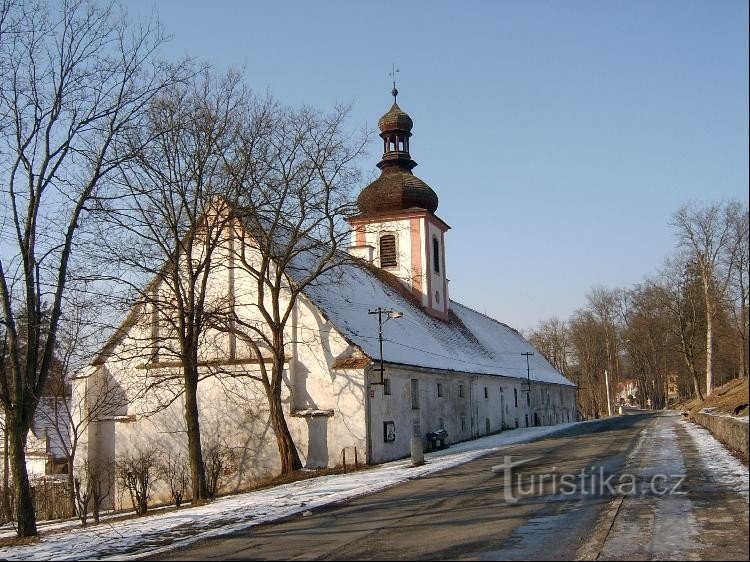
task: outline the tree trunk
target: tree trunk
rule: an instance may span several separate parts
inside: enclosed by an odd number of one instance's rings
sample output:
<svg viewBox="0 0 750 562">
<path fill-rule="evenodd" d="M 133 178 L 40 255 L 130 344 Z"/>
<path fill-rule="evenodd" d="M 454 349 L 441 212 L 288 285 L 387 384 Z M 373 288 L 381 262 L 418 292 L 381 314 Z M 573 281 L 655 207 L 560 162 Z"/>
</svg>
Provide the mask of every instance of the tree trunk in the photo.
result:
<svg viewBox="0 0 750 562">
<path fill-rule="evenodd" d="M 70 497 L 71 505 L 71 517 L 77 517 L 75 485 L 73 467 L 74 461 L 72 456 L 68 458 L 68 472 L 67 476 L 68 488 L 68 493 Z"/>
<path fill-rule="evenodd" d="M 282 379 L 280 371 L 283 369 L 283 359 L 279 365 L 274 364 L 272 368 L 274 374 L 273 379 L 279 383 L 266 388 L 270 411 L 270 416 L 279 451 L 281 464 L 281 474 L 288 474 L 303 467 L 292 437 L 289 431 L 283 409 L 283 405 L 281 399 L 281 383 Z"/>
<path fill-rule="evenodd" d="M 13 520 L 13 511 L 11 507 L 9 481 L 9 442 L 7 426 L 4 432 L 3 447 L 3 475 L 2 490 L 3 512 L 2 517 L 5 522 Z"/>
<path fill-rule="evenodd" d="M 697 372 L 691 369 L 691 375 L 694 387 L 694 391 L 696 396 L 703 402 L 704 398 L 700 388 L 700 384 Z"/>
<path fill-rule="evenodd" d="M 741 313 L 740 312 L 741 320 L 741 332 L 740 330 L 741 343 L 740 347 L 741 353 L 741 361 L 742 377 L 747 378 L 748 376 L 748 338 L 747 327 L 748 323 L 747 312 L 747 303 L 745 297 L 744 298 L 745 290 L 742 286 L 742 295 L 740 303 Z"/>
<path fill-rule="evenodd" d="M 9 451 L 15 503 L 16 529 L 18 537 L 29 537 L 36 536 L 37 532 L 33 500 L 26 466 L 25 449 L 28 428 L 23 428 L 13 415 L 6 419 L 6 429 L 9 433 Z"/>
<path fill-rule="evenodd" d="M 188 451 L 191 476 L 192 504 L 196 505 L 204 503 L 208 497 L 208 493 L 205 475 L 205 469 L 203 461 L 200 434 L 200 426 L 197 399 L 197 388 L 198 384 L 197 369 L 190 365 L 186 365 L 185 382 L 185 418 L 188 440 Z"/>
<path fill-rule="evenodd" d="M 713 308 L 710 301 L 710 293 L 707 279 L 704 283 L 704 291 L 706 302 L 706 397 L 711 396 L 713 389 L 713 372 L 712 368 L 713 350 Z"/>
</svg>

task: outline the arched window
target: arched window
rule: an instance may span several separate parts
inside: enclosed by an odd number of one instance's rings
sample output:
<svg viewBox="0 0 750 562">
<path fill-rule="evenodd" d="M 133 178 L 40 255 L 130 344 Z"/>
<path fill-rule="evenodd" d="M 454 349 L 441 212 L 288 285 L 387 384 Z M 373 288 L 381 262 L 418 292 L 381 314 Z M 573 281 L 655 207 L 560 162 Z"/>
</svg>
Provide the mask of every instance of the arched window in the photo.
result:
<svg viewBox="0 0 750 562">
<path fill-rule="evenodd" d="M 440 273 L 440 250 L 439 243 L 436 237 L 434 235 L 432 239 L 433 245 L 433 267 L 435 273 Z"/>
<path fill-rule="evenodd" d="M 391 234 L 385 234 L 380 236 L 380 257 L 381 267 L 395 267 L 398 265 L 397 260 L 396 245 L 395 236 Z"/>
</svg>

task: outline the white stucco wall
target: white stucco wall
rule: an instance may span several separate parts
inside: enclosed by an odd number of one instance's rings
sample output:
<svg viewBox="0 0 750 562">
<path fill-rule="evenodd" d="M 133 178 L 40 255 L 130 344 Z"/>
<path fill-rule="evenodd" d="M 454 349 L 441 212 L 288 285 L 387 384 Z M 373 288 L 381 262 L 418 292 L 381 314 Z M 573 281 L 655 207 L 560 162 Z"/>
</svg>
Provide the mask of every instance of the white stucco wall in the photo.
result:
<svg viewBox="0 0 750 562">
<path fill-rule="evenodd" d="M 449 302 L 447 286 L 444 232 L 436 223 L 431 221 L 424 221 L 424 227 L 427 231 L 427 238 L 426 236 L 427 247 L 424 253 L 425 265 L 425 269 L 429 278 L 429 302 L 431 307 L 443 313 L 447 313 L 449 308 Z M 440 264 L 440 272 L 435 272 L 433 250 L 432 245 L 434 237 L 439 242 Z"/>
<path fill-rule="evenodd" d="M 383 385 L 373 386 L 369 397 L 372 425 L 372 447 L 371 462 L 378 463 L 410 455 L 410 439 L 413 433 L 419 435 L 427 446 L 426 433 L 442 428 L 448 432 L 448 442 L 453 443 L 478 437 L 491 433 L 523 427 L 537 425 L 549 425 L 575 420 L 575 394 L 573 388 L 532 382 L 532 391 L 527 405 L 526 381 L 516 378 L 431 371 L 397 366 L 387 366 L 385 378 L 390 379 L 391 395 L 385 395 Z M 394 422 L 395 441 L 385 442 L 383 426 L 385 422 Z M 412 408 L 411 379 L 418 380 L 419 409 Z M 380 376 L 378 372 L 369 374 L 370 380 L 378 381 Z M 441 384 L 442 396 L 438 396 L 438 383 Z M 539 416 L 539 423 L 535 423 L 534 412 Z"/>
<path fill-rule="evenodd" d="M 398 258 L 397 267 L 389 267 L 385 269 L 406 282 L 410 289 L 416 281 L 413 277 L 412 268 L 412 261 L 411 218 L 396 220 L 387 220 L 364 225 L 364 244 L 374 247 L 374 263 L 380 268 L 380 236 L 387 234 L 393 234 L 396 238 L 396 250 Z"/>
<path fill-rule="evenodd" d="M 449 308 L 449 297 L 447 287 L 444 229 L 433 216 L 426 213 L 418 213 L 411 217 L 407 211 L 405 218 L 399 219 L 380 218 L 376 217 L 370 222 L 362 223 L 359 227 L 359 233 L 355 230 L 352 235 L 352 243 L 354 247 L 370 246 L 374 249 L 373 256 L 375 265 L 382 267 L 380 261 L 380 236 L 392 233 L 396 238 L 396 249 L 398 257 L 398 266 L 383 268 L 402 280 L 410 290 L 419 291 L 423 306 L 446 315 Z M 439 242 L 440 264 L 440 272 L 434 272 L 432 243 L 433 237 Z"/>
<path fill-rule="evenodd" d="M 354 349 L 304 296 L 300 296 L 286 329 L 287 355 L 282 398 L 289 427 L 304 465 L 312 467 L 334 466 L 340 463 L 342 449 L 348 449 L 347 457 L 351 463 L 355 446 L 362 460 L 365 454 L 364 390 L 362 369 L 332 369 L 336 359 L 349 357 Z M 96 368 L 86 383 L 79 381 L 76 392 L 101 393 L 103 388 L 119 396 L 120 406 L 93 425 L 80 446 L 82 463 L 87 457 L 109 467 L 120 457 L 136 449 L 186 451 L 187 441 L 183 399 L 180 395 L 180 369 L 169 351 L 170 343 L 160 339 L 159 363 L 154 365 L 153 310 L 145 308 L 124 339 L 113 349 L 105 363 Z M 246 488 L 259 478 L 275 475 L 280 467 L 277 444 L 269 419 L 267 401 L 262 383 L 250 377 L 260 375 L 259 365 L 249 362 L 255 357 L 241 339 L 231 342 L 226 334 L 208 331 L 203 339 L 201 360 L 208 362 L 199 369 L 205 379 L 199 383 L 198 396 L 203 447 L 218 441 L 231 451 L 232 462 L 225 479 L 224 492 Z M 257 321 L 257 283 L 238 268 L 218 267 L 211 281 L 212 300 L 225 298 L 232 285 L 239 317 Z M 130 504 L 127 493 L 118 486 L 113 496 L 117 506 Z M 168 489 L 158 482 L 152 501 L 168 501 Z M 163 338 L 166 332 L 161 321 L 159 337 Z"/>
<path fill-rule="evenodd" d="M 366 387 L 364 370 L 368 368 L 370 381 L 379 381 L 379 375 L 361 363 L 340 363 L 345 359 L 361 357 L 361 352 L 346 340 L 313 304 L 301 295 L 286 326 L 286 355 L 282 398 L 289 427 L 304 465 L 315 468 L 339 465 L 344 449 L 351 463 L 356 448 L 359 458 L 375 463 L 408 456 L 411 433 L 422 436 L 443 426 L 449 433 L 448 443 L 474 438 L 492 432 L 528 425 L 557 423 L 574 418 L 574 389 L 534 383 L 527 405 L 524 379 L 491 375 L 481 375 L 396 366 L 386 367 L 392 394 L 384 397 L 382 386 Z M 187 440 L 180 380 L 181 372 L 163 313 L 149 304 L 132 317 L 125 336 L 109 350 L 105 361 L 76 383 L 75 393 L 85 392 L 92 398 L 106 391 L 116 397 L 116 405 L 90 427 L 79 448 L 79 462 L 91 461 L 109 467 L 112 475 L 117 459 L 136 450 L 185 451 Z M 261 370 L 248 344 L 240 338 L 209 330 L 203 335 L 200 355 L 202 380 L 197 388 L 203 447 L 219 442 L 231 454 L 222 492 L 243 490 L 259 479 L 277 474 L 280 465 L 275 437 L 269 421 L 267 400 L 262 384 L 255 379 Z M 249 322 L 258 322 L 256 281 L 238 267 L 233 266 L 228 248 L 215 261 L 207 306 L 224 306 L 233 301 L 238 317 Z M 377 236 L 384 228 L 398 235 L 399 267 L 412 267 L 409 219 L 368 230 L 366 242 L 377 246 Z M 439 228 L 421 219 L 420 249 L 423 275 L 432 274 L 431 250 L 424 242 L 436 234 L 444 256 L 444 238 Z M 130 505 L 128 494 L 116 484 L 110 498 L 117 508 Z M 157 482 L 151 502 L 169 501 L 167 486 Z M 394 422 L 396 439 L 386 443 L 382 433 L 385 420 Z M 419 380 L 419 409 L 412 409 L 411 379 Z M 446 261 L 431 282 L 445 289 Z M 361 303 L 349 303 L 345 306 L 361 307 L 364 317 L 369 308 Z M 442 396 L 438 396 L 437 383 L 442 384 Z"/>
</svg>

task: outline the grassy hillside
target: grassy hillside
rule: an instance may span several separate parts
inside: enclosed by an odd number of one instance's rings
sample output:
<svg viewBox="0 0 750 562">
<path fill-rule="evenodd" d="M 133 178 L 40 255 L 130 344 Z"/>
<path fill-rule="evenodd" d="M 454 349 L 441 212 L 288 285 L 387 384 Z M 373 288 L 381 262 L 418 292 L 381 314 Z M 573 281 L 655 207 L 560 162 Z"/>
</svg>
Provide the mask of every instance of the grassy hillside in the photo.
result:
<svg viewBox="0 0 750 562">
<path fill-rule="evenodd" d="M 732 414 L 735 408 L 741 405 L 749 403 L 749 392 L 748 379 L 735 379 L 715 389 L 712 395 L 703 401 L 695 399 L 685 402 L 675 408 L 677 409 L 688 410 L 692 416 L 705 407 L 715 407 L 719 411 Z M 745 407 L 738 415 L 743 416 L 748 416 L 749 408 Z"/>
</svg>

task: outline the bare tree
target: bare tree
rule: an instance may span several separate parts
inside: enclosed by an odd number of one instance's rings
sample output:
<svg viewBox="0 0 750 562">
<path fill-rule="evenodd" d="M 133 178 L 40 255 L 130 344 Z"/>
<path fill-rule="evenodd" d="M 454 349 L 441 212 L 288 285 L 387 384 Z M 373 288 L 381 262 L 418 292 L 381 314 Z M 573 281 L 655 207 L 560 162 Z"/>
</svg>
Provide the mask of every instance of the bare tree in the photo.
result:
<svg viewBox="0 0 750 562">
<path fill-rule="evenodd" d="M 568 374 L 569 367 L 568 364 L 570 352 L 569 336 L 567 323 L 555 317 L 547 320 L 540 321 L 536 329 L 531 331 L 528 338 L 532 344 L 558 371 L 564 375 Z"/>
<path fill-rule="evenodd" d="M 221 78 L 205 68 L 193 74 L 192 79 L 173 85 L 150 104 L 143 129 L 133 139 L 132 150 L 151 139 L 148 147 L 120 166 L 118 179 L 129 196 L 109 208 L 109 217 L 126 236 L 103 248 L 107 257 L 125 270 L 114 274 L 114 278 L 128 280 L 152 329 L 148 341 L 139 342 L 126 352 L 149 357 L 149 370 L 159 369 L 160 376 L 144 384 L 160 386 L 166 397 L 154 406 L 155 410 L 165 408 L 180 396 L 184 396 L 184 415 L 187 437 L 193 503 L 208 500 L 204 460 L 202 455 L 198 399 L 199 380 L 211 374 L 202 371 L 210 344 L 207 340 L 208 317 L 218 315 L 226 305 L 226 298 L 212 290 L 210 279 L 224 266 L 215 255 L 225 244 L 232 220 L 226 194 L 231 193 L 230 160 L 235 158 L 240 132 L 237 118 L 244 114 L 247 96 L 239 75 L 231 72 Z"/>
<path fill-rule="evenodd" d="M 569 322 L 569 334 L 574 364 L 571 374 L 579 388 L 578 393 L 579 406 L 584 415 L 598 417 L 606 413 L 606 393 L 604 371 L 607 367 L 608 361 L 606 346 L 607 331 L 602 324 L 601 320 L 590 310 L 583 309 L 575 312 Z"/>
<path fill-rule="evenodd" d="M 190 473 L 190 468 L 183 454 L 179 452 L 175 452 L 170 449 L 165 452 L 158 466 L 158 473 L 162 481 L 168 485 L 172 500 L 177 508 L 181 506 L 188 488 Z M 212 471 L 207 470 L 207 475 Z M 210 482 L 209 484 L 209 493 L 210 491 Z"/>
<path fill-rule="evenodd" d="M 117 462 L 117 475 L 124 488 L 128 490 L 133 507 L 138 515 L 145 515 L 148 509 L 148 504 L 156 475 L 159 462 L 159 452 L 155 449 L 146 450 L 135 448 L 120 456 Z"/>
<path fill-rule="evenodd" d="M 602 287 L 594 287 L 586 296 L 588 303 L 588 307 L 599 319 L 604 332 L 604 342 L 607 359 L 606 368 L 609 374 L 609 383 L 615 390 L 621 382 L 619 354 L 620 341 L 617 323 L 618 308 L 621 302 L 621 291 L 617 289 L 609 289 Z"/>
<path fill-rule="evenodd" d="M 76 467 L 76 472 L 74 478 L 74 490 L 77 514 L 83 528 L 87 525 L 89 509 L 90 506 L 95 524 L 99 524 L 102 504 L 112 492 L 114 476 L 116 467 L 104 462 L 87 459 Z"/>
<path fill-rule="evenodd" d="M 706 377 L 706 395 L 710 396 L 713 390 L 714 380 L 713 366 L 714 344 L 714 318 L 718 304 L 725 295 L 729 280 L 729 271 L 722 267 L 722 256 L 726 251 L 732 240 L 732 222 L 730 218 L 731 209 L 735 202 L 712 204 L 702 207 L 692 204 L 682 206 L 674 215 L 671 224 L 676 230 L 679 246 L 690 252 L 697 266 L 702 285 L 705 309 L 706 335 L 705 343 Z"/>
<path fill-rule="evenodd" d="M 0 44 L 0 121 L 0 149 L 3 165 L 0 234 L 7 250 L 0 259 L 0 318 L 8 337 L 7 367 L 0 379 L 0 400 L 6 414 L 18 535 L 36 536 L 36 525 L 23 447 L 52 364 L 66 289 L 71 279 L 79 243 L 79 229 L 90 220 L 99 200 L 106 195 L 103 179 L 142 148 L 122 142 L 139 123 L 145 106 L 172 78 L 171 69 L 153 63 L 155 52 L 163 40 L 160 30 L 152 25 L 131 26 L 114 6 L 78 0 L 49 4 L 22 0 L 4 3 Z M 24 330 L 28 335 L 24 346 L 18 336 Z M 27 311 L 24 320 L 18 316 L 21 310 Z M 41 313 L 47 307 L 48 318 Z"/>
<path fill-rule="evenodd" d="M 215 327 L 225 331 L 242 343 L 257 361 L 258 373 L 245 375 L 262 383 L 268 402 L 271 421 L 280 455 L 282 475 L 301 468 L 301 462 L 285 418 L 282 402 L 283 376 L 287 342 L 287 325 L 301 293 L 339 265 L 344 257 L 341 250 L 349 242 L 345 220 L 354 210 L 350 194 L 360 178 L 355 163 L 362 154 L 367 140 L 366 134 L 356 138 L 343 129 L 348 108 L 338 107 L 328 115 L 308 108 L 298 110 L 286 109 L 270 103 L 255 106 L 245 125 L 240 159 L 232 170 L 237 189 L 232 207 L 240 224 L 234 249 L 233 267 L 251 280 L 254 290 L 230 296 L 230 315 L 216 318 Z"/>
<path fill-rule="evenodd" d="M 216 497 L 224 483 L 225 477 L 233 472 L 233 457 L 232 450 L 222 440 L 214 438 L 210 440 L 204 448 L 204 454 L 206 461 L 206 473 L 209 496 L 212 498 Z"/>
<path fill-rule="evenodd" d="M 670 306 L 665 306 L 669 297 L 662 287 L 648 279 L 644 284 L 639 284 L 623 293 L 623 304 L 621 314 L 623 343 L 630 359 L 633 377 L 637 380 L 641 404 L 648 400 L 657 408 L 665 407 L 667 403 L 669 376 L 674 370 L 677 363 L 675 349 L 675 337 L 672 329 L 673 319 Z"/>
<path fill-rule="evenodd" d="M 730 272 L 730 280 L 728 290 L 730 300 L 728 304 L 733 322 L 733 326 L 738 340 L 739 355 L 738 359 L 741 376 L 748 377 L 748 366 L 749 328 L 748 324 L 750 317 L 749 307 L 750 299 L 750 283 L 748 279 L 750 264 L 749 218 L 747 206 L 737 204 L 731 206 L 727 217 L 730 222 L 730 231 L 729 242 L 725 248 L 723 258 L 726 267 Z"/>
<path fill-rule="evenodd" d="M 65 316 L 61 319 L 55 356 L 57 360 L 56 376 L 48 380 L 43 396 L 44 406 L 37 409 L 35 423 L 43 425 L 59 451 L 65 458 L 68 469 L 67 474 L 71 505 L 77 506 L 76 495 L 75 470 L 78 450 L 92 424 L 104 417 L 113 415 L 126 404 L 124 394 L 111 378 L 91 378 L 86 367 L 102 344 L 103 336 L 112 330 L 101 300 L 101 295 L 81 290 L 82 286 L 78 283 L 74 290 L 68 290 L 65 301 Z"/>
</svg>

